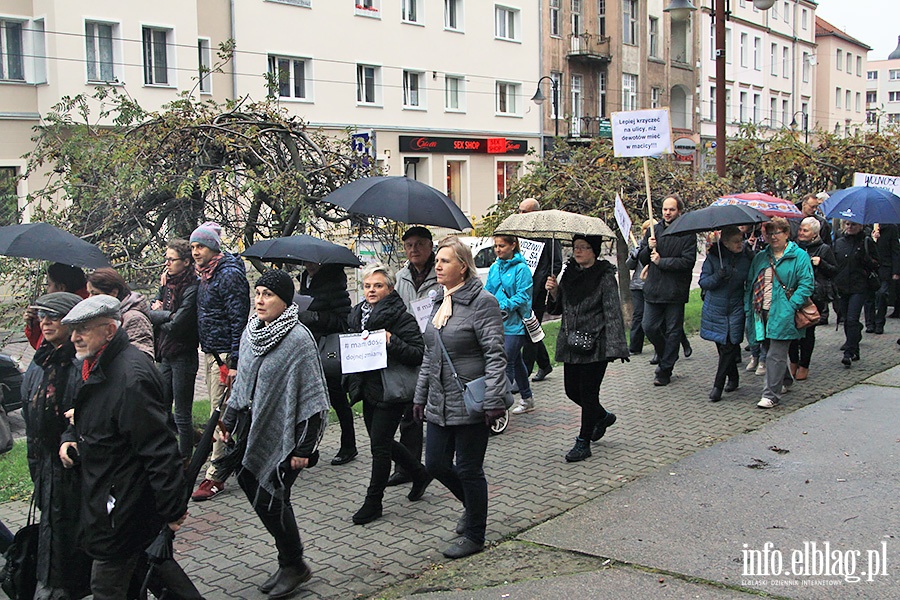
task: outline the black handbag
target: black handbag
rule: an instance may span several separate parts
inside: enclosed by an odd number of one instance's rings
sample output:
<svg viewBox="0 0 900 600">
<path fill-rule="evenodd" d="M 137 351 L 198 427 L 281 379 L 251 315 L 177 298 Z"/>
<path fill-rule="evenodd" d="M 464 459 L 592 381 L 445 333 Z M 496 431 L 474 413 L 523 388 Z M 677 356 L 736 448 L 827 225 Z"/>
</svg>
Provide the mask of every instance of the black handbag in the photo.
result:
<svg viewBox="0 0 900 600">
<path fill-rule="evenodd" d="M 33 495 L 29 511 L 27 525 L 19 530 L 15 535 L 13 541 L 4 554 L 6 561 L 5 565 L 0 573 L 0 586 L 11 600 L 30 600 L 34 597 L 37 581 L 37 559 L 40 525 L 35 522 L 35 499 Z"/>
<path fill-rule="evenodd" d="M 318 343 L 318 348 L 323 369 L 326 376 L 333 377 L 341 377 L 340 335 L 338 332 L 321 337 Z"/>
<path fill-rule="evenodd" d="M 599 332 L 594 332 L 579 330 L 577 326 L 577 312 L 575 318 L 574 329 L 570 329 L 566 328 L 566 345 L 569 350 L 577 354 L 581 354 L 585 355 L 593 353 L 599 334 Z"/>
</svg>

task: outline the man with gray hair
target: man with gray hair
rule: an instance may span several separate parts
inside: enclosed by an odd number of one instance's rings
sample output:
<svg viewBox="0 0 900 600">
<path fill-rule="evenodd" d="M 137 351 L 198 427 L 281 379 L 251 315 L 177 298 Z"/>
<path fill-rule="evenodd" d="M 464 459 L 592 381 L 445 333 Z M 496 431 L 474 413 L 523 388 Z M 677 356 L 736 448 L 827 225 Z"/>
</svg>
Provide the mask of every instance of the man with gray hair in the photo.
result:
<svg viewBox="0 0 900 600">
<path fill-rule="evenodd" d="M 74 401 L 74 424 L 64 437 L 58 453 L 65 467 L 72 468 L 74 456 L 80 459 L 82 475 L 82 546 L 92 559 L 91 588 L 94 600 L 125 600 L 130 580 L 141 554 L 166 524 L 175 532 L 186 517 L 187 492 L 172 417 L 164 397 L 162 380 L 152 360 L 131 344 L 120 326 L 120 302 L 111 296 L 99 295 L 81 301 L 60 322 L 70 327 L 76 358 L 81 360 L 81 384 Z"/>
</svg>

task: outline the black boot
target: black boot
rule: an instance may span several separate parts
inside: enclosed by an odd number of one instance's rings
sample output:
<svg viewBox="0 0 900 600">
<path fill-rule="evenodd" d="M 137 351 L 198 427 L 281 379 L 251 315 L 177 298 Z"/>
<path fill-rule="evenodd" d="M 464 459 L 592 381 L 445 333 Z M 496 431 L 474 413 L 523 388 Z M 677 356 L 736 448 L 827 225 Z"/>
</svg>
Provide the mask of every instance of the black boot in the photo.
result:
<svg viewBox="0 0 900 600">
<path fill-rule="evenodd" d="M 301 558 L 298 564 L 283 567 L 279 570 L 280 574 L 269 594 L 269 598 L 273 600 L 278 600 L 282 598 L 286 598 L 294 593 L 298 587 L 310 579 L 312 574 L 311 570 L 307 564 Z"/>
<path fill-rule="evenodd" d="M 279 567 L 265 582 L 258 586 L 258 590 L 263 593 L 267 594 L 274 588 L 277 581 L 282 575 L 283 567 Z"/>
<path fill-rule="evenodd" d="M 732 392 L 738 389 L 739 385 L 739 379 L 738 375 L 733 377 L 728 377 L 724 388 L 724 392 Z"/>
<path fill-rule="evenodd" d="M 592 433 L 591 441 L 597 441 L 605 435 L 607 428 L 613 425 L 617 419 L 615 414 L 607 411 L 606 415 L 600 420 L 596 424 Z"/>
<path fill-rule="evenodd" d="M 411 490 L 408 495 L 408 499 L 411 501 L 417 501 L 421 499 L 426 489 L 433 479 L 422 466 L 419 476 L 414 481 Z"/>
<path fill-rule="evenodd" d="M 375 500 L 367 497 L 362 507 L 353 515 L 352 520 L 354 524 L 361 525 L 369 523 L 381 517 L 383 513 L 382 504 L 380 500 Z"/>
<path fill-rule="evenodd" d="M 568 462 L 576 462 L 584 460 L 592 455 L 590 448 L 590 441 L 577 437 L 575 443 L 575 444 L 571 450 L 565 455 L 565 460 Z"/>
<path fill-rule="evenodd" d="M 717 402 L 721 400 L 723 390 L 719 387 L 713 387 L 709 394 L 709 400 L 712 402 Z"/>
</svg>

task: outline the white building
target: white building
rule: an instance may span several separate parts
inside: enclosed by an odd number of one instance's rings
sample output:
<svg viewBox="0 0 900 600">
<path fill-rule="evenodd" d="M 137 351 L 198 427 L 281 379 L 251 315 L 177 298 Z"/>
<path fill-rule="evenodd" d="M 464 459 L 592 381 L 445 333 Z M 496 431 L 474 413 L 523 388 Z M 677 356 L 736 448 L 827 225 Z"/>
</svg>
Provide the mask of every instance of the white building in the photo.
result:
<svg viewBox="0 0 900 600">
<path fill-rule="evenodd" d="M 867 54 L 871 49 L 868 45 L 848 35 L 823 19 L 816 17 L 816 41 L 818 45 L 817 55 L 816 98 L 815 111 L 809 124 L 809 129 L 818 129 L 848 136 L 859 130 L 865 123 L 865 113 Z"/>
<path fill-rule="evenodd" d="M 723 84 L 726 88 L 727 120 L 727 136 L 735 135 L 741 123 L 751 122 L 767 128 L 783 128 L 802 122 L 803 115 L 809 115 L 813 109 L 815 82 L 815 2 L 808 0 L 778 0 L 770 10 L 763 11 L 756 8 L 751 0 L 730 0 L 731 15 L 726 23 L 726 81 L 716 82 L 714 0 L 702 0 L 700 23 L 700 83 L 698 88 L 701 139 L 708 164 L 715 159 L 712 145 L 715 139 L 715 101 L 716 87 Z"/>
<path fill-rule="evenodd" d="M 867 66 L 866 117 L 869 128 L 880 131 L 886 124 L 900 124 L 900 38 L 898 38 L 898 46 L 885 60 L 869 61 Z"/>
<path fill-rule="evenodd" d="M 522 172 L 526 151 L 540 144 L 540 110 L 528 101 L 540 75 L 539 0 L 521 0 L 500 4 L 471 0 L 260 0 L 256 2 L 217 0 L 159 0 L 148 5 L 108 0 L 5 0 L 0 12 L 0 182 L 13 180 L 25 167 L 21 155 L 30 150 L 31 128 L 61 97 L 92 93 L 97 86 L 111 82 L 136 99 L 141 106 L 154 110 L 186 90 L 220 99 L 248 96 L 258 100 L 272 92 L 289 111 L 336 135 L 357 132 L 377 161 L 392 175 L 406 174 L 449 193 L 467 214 L 478 217 L 505 194 L 510 180 Z M 234 61 L 220 74 L 200 78 L 200 67 L 213 65 L 217 45 L 229 39 L 236 41 Z M 15 192 L 21 198 L 42 181 L 20 182 Z"/>
</svg>

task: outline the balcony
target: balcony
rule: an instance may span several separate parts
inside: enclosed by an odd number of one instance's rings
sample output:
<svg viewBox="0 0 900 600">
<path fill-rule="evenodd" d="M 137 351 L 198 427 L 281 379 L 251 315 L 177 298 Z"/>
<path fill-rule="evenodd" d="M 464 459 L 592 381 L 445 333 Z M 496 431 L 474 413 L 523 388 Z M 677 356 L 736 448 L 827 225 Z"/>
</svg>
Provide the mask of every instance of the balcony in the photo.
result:
<svg viewBox="0 0 900 600">
<path fill-rule="evenodd" d="M 597 116 L 581 116 L 579 117 L 570 117 L 569 122 L 569 131 L 567 137 L 571 140 L 587 139 L 596 137 L 611 139 L 611 130 L 610 119 Z"/>
<path fill-rule="evenodd" d="M 600 65 L 606 65 L 611 62 L 610 43 L 610 37 L 601 36 L 588 33 L 574 34 L 570 36 L 570 49 L 566 56 L 569 60 L 588 63 L 592 63 Z"/>
</svg>

